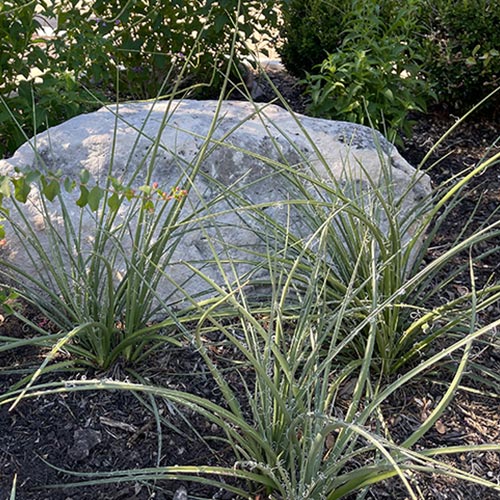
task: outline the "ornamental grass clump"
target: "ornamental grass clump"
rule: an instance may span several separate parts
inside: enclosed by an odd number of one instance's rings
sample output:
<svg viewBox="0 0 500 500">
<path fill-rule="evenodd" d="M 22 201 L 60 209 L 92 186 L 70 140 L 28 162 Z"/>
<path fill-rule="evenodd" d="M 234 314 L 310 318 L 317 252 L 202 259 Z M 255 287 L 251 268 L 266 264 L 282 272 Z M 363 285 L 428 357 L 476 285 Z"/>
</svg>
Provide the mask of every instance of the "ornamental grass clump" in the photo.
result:
<svg viewBox="0 0 500 500">
<path fill-rule="evenodd" d="M 200 193 L 189 193 L 209 146 L 217 117 L 216 111 L 212 125 L 196 157 L 189 163 L 179 161 L 179 179 L 173 186 L 160 186 L 154 176 L 157 155 L 162 151 L 161 134 L 169 119 L 171 109 L 167 106 L 157 137 L 149 137 L 144 131 L 145 124 L 138 130 L 130 154 L 134 155 L 141 139 L 148 141 L 148 153 L 141 162 L 132 166 L 124 179 L 116 178 L 114 171 L 114 153 L 116 146 L 114 139 L 107 170 L 94 179 L 85 168 L 75 180 L 46 165 L 47 155 L 37 153 L 35 139 L 34 146 L 37 157 L 38 169 L 7 172 L 0 178 L 0 197 L 4 227 L 0 227 L 3 244 L 8 246 L 10 238 L 15 238 L 31 261 L 30 270 L 24 269 L 11 259 L 1 257 L 3 289 L 1 297 L 3 309 L 27 322 L 40 336 L 31 339 L 31 343 L 54 346 L 43 367 L 62 350 L 70 352 L 74 363 L 91 365 L 106 369 L 121 359 L 130 363 L 136 362 L 155 348 L 170 342 L 178 344 L 176 337 L 186 332 L 173 304 L 180 299 L 192 300 L 182 288 L 185 283 L 173 283 L 174 290 L 168 297 L 158 294 L 159 282 L 171 280 L 165 270 L 180 239 L 191 230 L 183 208 L 188 197 L 197 198 Z M 20 298 L 40 311 L 46 319 L 43 325 L 32 322 L 15 303 Z M 26 342 L 3 338 L 6 343 L 1 350 L 11 349 Z M 115 131 L 125 119 L 109 105 L 107 111 L 115 113 Z M 30 218 L 30 211 L 36 212 L 36 217 Z"/>
<path fill-rule="evenodd" d="M 374 300 L 373 309 L 362 322 L 352 330 L 352 336 L 368 334 L 361 358 L 347 361 L 342 351 L 351 349 L 342 332 L 358 298 L 354 275 L 336 313 L 332 314 L 324 292 L 331 285 L 320 278 L 325 276 L 324 261 L 317 259 L 312 284 L 296 297 L 300 304 L 291 312 L 285 305 L 290 299 L 289 286 L 294 278 L 293 273 L 274 274 L 271 307 L 256 309 L 248 302 L 240 287 L 227 291 L 220 289 L 221 299 L 200 310 L 200 318 L 194 331 L 195 345 L 218 386 L 224 402 L 217 404 L 208 398 L 168 388 L 103 379 L 54 383 L 30 387 L 28 392 L 14 391 L 3 398 L 3 404 L 14 403 L 21 395 L 27 397 L 77 391 L 115 390 L 133 391 L 163 399 L 175 407 L 184 407 L 206 419 L 225 434 L 223 440 L 234 453 L 234 462 L 226 467 L 203 464 L 163 466 L 144 469 L 84 474 L 80 482 L 65 484 L 65 488 L 127 481 L 144 482 L 167 480 L 193 481 L 223 488 L 242 498 L 252 499 L 259 495 L 272 499 L 308 498 L 333 500 L 364 492 L 370 485 L 398 476 L 412 499 L 422 498 L 410 478 L 415 474 L 439 474 L 499 490 L 497 484 L 449 465 L 440 458 L 452 453 L 499 451 L 498 444 L 443 446 L 436 448 L 414 447 L 439 418 L 449 405 L 465 371 L 473 344 L 500 326 L 500 319 L 479 329 L 475 325 L 477 295 L 472 295 L 470 331 L 434 356 L 421 360 L 411 369 L 402 368 L 397 378 L 384 383 L 372 367 L 377 365 L 376 339 L 378 323 L 377 316 L 383 307 Z M 392 415 L 389 398 L 447 359 L 451 355 L 459 356 L 451 382 L 443 391 L 441 400 L 424 420 L 416 426 L 402 442 L 393 437 L 388 422 Z M 209 340 L 211 332 L 224 339 L 227 352 L 233 352 L 239 360 L 230 369 L 221 367 Z M 370 285 L 376 298 L 377 275 L 374 257 Z M 230 382 L 236 378 L 241 381 L 237 390 Z M 239 480 L 236 484 L 225 480 L 229 476 Z M 233 320 L 226 322 L 230 311 Z"/>
<path fill-rule="evenodd" d="M 23 242 L 24 250 L 36 263 L 37 273 L 31 274 L 11 260 L 2 260 L 2 276 L 4 281 L 3 308 L 26 321 L 42 335 L 38 340 L 45 344 L 46 329 L 67 332 L 48 336 L 51 340 L 60 336 L 59 348 L 65 347 L 81 361 L 106 369 L 120 358 L 134 362 L 156 343 L 175 340 L 159 331 L 168 325 L 151 325 L 150 319 L 155 315 L 155 289 L 161 276 L 158 268 L 168 256 L 173 245 L 171 237 L 183 200 L 187 195 L 187 191 L 174 188 L 170 194 L 159 190 L 155 184 L 142 186 L 136 191 L 121 184 L 113 176 L 104 187 L 94 183 L 85 169 L 77 182 L 53 173 L 42 174 L 38 171 L 25 172 L 14 178 L 4 177 L 2 194 L 9 208 L 3 208 L 8 224 L 3 245 L 8 246 L 10 237 Z M 22 215 L 23 223 L 12 222 L 11 213 L 23 214 L 24 206 L 33 200 L 28 198 L 32 190 L 38 191 L 40 203 L 38 207 L 45 227 L 42 233 L 32 226 L 27 216 Z M 20 298 L 43 312 L 46 320 L 37 324 L 30 321 L 16 303 Z M 81 218 L 74 220 L 69 216 L 76 211 L 64 201 L 62 191 L 79 191 L 76 203 L 81 210 Z M 133 253 L 127 256 L 120 242 L 135 226 Z M 93 224 L 90 249 L 88 243 L 88 219 L 83 216 L 84 212 L 92 215 Z M 55 204 L 60 209 L 64 222 L 62 232 L 58 220 L 54 220 Z M 116 266 L 124 262 L 125 272 L 121 277 L 116 271 Z M 117 216 L 125 212 L 124 220 L 117 224 Z M 173 315 L 169 326 L 176 324 Z"/>
<path fill-rule="evenodd" d="M 499 287 L 494 279 L 474 293 L 471 285 L 466 293 L 454 300 L 436 305 L 443 286 L 451 282 L 470 265 L 477 266 L 494 250 L 481 251 L 482 245 L 500 235 L 500 226 L 493 212 L 490 218 L 466 237 L 462 235 L 438 258 L 429 262 L 426 257 L 428 249 L 443 222 L 461 200 L 462 194 L 471 180 L 498 162 L 498 154 L 462 172 L 425 196 L 415 205 L 408 205 L 414 187 L 425 180 L 424 172 L 417 169 L 410 183 L 402 193 L 396 194 L 390 166 L 380 150 L 381 176 L 374 180 L 361 165 L 345 165 L 346 176 L 340 180 L 335 178 L 322 179 L 312 163 L 303 168 L 308 161 L 302 157 L 303 164 L 278 166 L 290 185 L 290 198 L 282 207 L 289 212 L 289 220 L 295 217 L 306 224 L 308 237 L 295 233 L 291 227 L 268 215 L 266 210 L 252 210 L 251 205 L 245 208 L 258 222 L 257 227 L 266 227 L 269 252 L 273 257 L 272 272 L 283 272 L 292 277 L 287 287 L 292 292 L 282 306 L 288 308 L 300 307 L 300 293 L 317 281 L 322 288 L 325 305 L 332 315 L 337 314 L 349 289 L 354 289 L 356 293 L 339 327 L 343 356 L 348 355 L 347 361 L 363 357 L 370 330 L 367 317 L 376 322 L 373 359 L 371 369 L 386 375 L 397 373 L 404 364 L 418 357 L 439 338 L 454 333 L 461 335 L 470 327 L 472 293 L 477 295 L 476 308 L 479 313 L 499 299 Z M 460 255 L 465 264 L 451 268 L 448 264 Z M 235 192 L 234 207 L 246 203 Z M 274 284 L 259 280 L 258 285 L 271 290 Z M 328 163 L 316 149 L 318 157 L 328 173 Z M 364 174 L 364 182 L 353 176 L 357 169 Z M 270 256 L 265 255 L 262 262 L 269 262 Z"/>
</svg>

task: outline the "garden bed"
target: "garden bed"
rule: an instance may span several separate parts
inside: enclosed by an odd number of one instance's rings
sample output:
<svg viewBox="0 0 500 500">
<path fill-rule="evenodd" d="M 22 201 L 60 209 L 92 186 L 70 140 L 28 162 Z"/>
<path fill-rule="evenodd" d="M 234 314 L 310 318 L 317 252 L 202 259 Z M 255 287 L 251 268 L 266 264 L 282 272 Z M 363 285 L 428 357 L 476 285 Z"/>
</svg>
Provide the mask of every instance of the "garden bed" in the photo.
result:
<svg viewBox="0 0 500 500">
<path fill-rule="evenodd" d="M 84 480 L 84 477 L 72 477 L 60 470 L 89 473 L 171 465 L 207 464 L 232 467 L 234 456 L 224 442 L 213 438 L 223 434 L 215 425 L 187 410 L 176 408 L 158 399 L 154 401 L 142 396 L 153 409 L 149 411 L 134 393 L 125 391 L 64 392 L 23 401 L 11 413 L 6 406 L 0 407 L 0 489 L 3 498 L 10 488 L 14 474 L 17 474 L 17 498 L 21 500 L 183 499 L 182 486 L 186 488 L 190 498 L 234 498 L 231 494 L 219 489 L 188 482 L 140 481 L 46 490 L 43 486 Z M 492 333 L 475 345 L 470 364 L 452 403 L 443 415 L 417 446 L 430 447 L 500 443 L 500 394 L 497 374 L 500 373 L 500 338 Z M 430 174 L 436 185 L 500 150 L 498 123 L 473 116 L 441 144 L 427 163 Z M 402 440 L 425 420 L 444 392 L 443 385 L 450 381 L 459 356 L 449 358 L 392 397 L 384 408 L 391 436 L 397 442 Z M 151 384 L 186 391 L 221 402 L 219 391 L 198 353 L 191 345 L 156 352 L 134 371 Z M 467 226 L 471 231 L 489 217 L 500 205 L 500 168 L 497 164 L 471 182 L 453 214 L 442 227 L 431 248 L 427 259 L 436 258 Z M 399 149 L 412 165 L 418 165 L 430 148 L 454 123 L 457 118 L 441 110 L 432 110 L 428 114 L 415 116 L 416 123 L 412 137 Z M 410 478 L 426 499 L 464 499 L 480 497 L 484 500 L 498 499 L 498 493 L 468 482 L 445 478 L 437 475 L 415 475 Z M 18 373 L 30 374 L 42 361 L 47 349 L 29 347 L 0 353 L 0 394 L 20 378 Z M 447 456 L 446 462 L 495 482 L 500 483 L 500 454 L 489 451 L 476 454 L 464 453 Z M 500 240 L 490 240 L 492 253 L 475 271 L 478 287 L 500 275 Z M 302 113 L 305 104 L 292 78 L 279 71 L 273 71 L 272 79 L 295 109 Z M 43 377 L 44 382 L 66 376 L 78 379 L 109 378 L 128 381 L 131 376 L 118 364 L 110 374 L 91 370 L 65 374 L 52 373 Z M 408 493 L 396 478 L 372 487 L 366 498 L 404 500 Z M 443 303 L 470 290 L 470 275 L 465 274 L 442 290 Z M 1 334 L 19 338 L 31 336 L 30 329 L 12 318 L 0 319 Z M 232 353 L 216 339 L 207 340 L 214 360 L 229 367 Z M 485 324 L 500 318 L 500 304 L 494 304 L 482 314 L 481 322 Z M 236 372 L 231 372 L 230 382 L 235 390 L 241 382 Z M 438 342 L 431 347 L 434 353 L 445 347 Z M 350 401 L 339 399 L 339 412 Z M 31 315 L 34 322 L 42 322 L 45 318 Z"/>
</svg>

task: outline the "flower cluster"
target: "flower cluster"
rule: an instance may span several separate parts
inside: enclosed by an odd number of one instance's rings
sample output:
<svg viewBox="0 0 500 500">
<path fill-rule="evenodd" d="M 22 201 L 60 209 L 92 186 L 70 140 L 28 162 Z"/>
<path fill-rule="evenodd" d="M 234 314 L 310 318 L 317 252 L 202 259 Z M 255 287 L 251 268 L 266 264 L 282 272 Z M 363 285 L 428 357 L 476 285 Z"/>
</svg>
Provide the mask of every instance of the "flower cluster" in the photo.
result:
<svg viewBox="0 0 500 500">
<path fill-rule="evenodd" d="M 177 186 L 172 188 L 169 192 L 164 191 L 160 186 L 158 182 L 154 182 L 150 185 L 145 185 L 140 187 L 139 190 L 143 195 L 138 195 L 134 190 L 129 188 L 124 193 L 128 200 L 136 198 L 142 197 L 144 203 L 142 207 L 152 214 L 155 210 L 154 200 L 167 202 L 171 200 L 181 201 L 188 193 L 188 191 Z"/>
<path fill-rule="evenodd" d="M 177 186 L 171 189 L 170 193 L 163 191 L 159 188 L 159 182 L 152 182 L 152 188 L 158 195 L 162 200 L 167 201 L 174 200 L 178 201 L 185 197 L 188 193 L 187 190 L 181 188 Z"/>
</svg>

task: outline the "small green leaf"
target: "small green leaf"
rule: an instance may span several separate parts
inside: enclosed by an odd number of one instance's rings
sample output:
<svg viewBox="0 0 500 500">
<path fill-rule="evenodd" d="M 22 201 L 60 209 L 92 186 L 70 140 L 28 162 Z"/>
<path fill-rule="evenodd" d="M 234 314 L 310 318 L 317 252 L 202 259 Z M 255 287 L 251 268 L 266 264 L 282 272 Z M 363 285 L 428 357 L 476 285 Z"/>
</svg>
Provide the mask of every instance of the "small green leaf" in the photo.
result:
<svg viewBox="0 0 500 500">
<path fill-rule="evenodd" d="M 25 176 L 26 178 L 26 182 L 31 183 L 36 182 L 40 179 L 41 175 L 39 171 L 29 171 L 31 172 L 27 172 Z"/>
<path fill-rule="evenodd" d="M 90 179 L 90 174 L 88 170 L 84 169 L 82 169 L 80 173 L 80 180 L 82 184 L 87 184 Z"/>
<path fill-rule="evenodd" d="M 387 88 L 386 90 L 385 88 L 384 94 L 390 102 L 393 102 L 394 100 L 394 95 L 391 89 Z"/>
<path fill-rule="evenodd" d="M 117 178 L 111 177 L 109 178 L 112 186 L 115 191 L 122 191 L 123 189 L 123 185 Z"/>
<path fill-rule="evenodd" d="M 31 185 L 26 182 L 26 177 L 20 177 L 11 181 L 14 183 L 14 195 L 16 200 L 22 203 L 26 202 L 31 189 Z"/>
<path fill-rule="evenodd" d="M 129 188 L 125 191 L 125 196 L 129 202 L 130 201 L 135 197 L 135 191 L 133 189 Z"/>
<path fill-rule="evenodd" d="M 68 176 L 64 181 L 64 187 L 65 191 L 69 193 L 73 191 L 73 190 L 76 186 L 76 182 L 71 180 Z"/>
<path fill-rule="evenodd" d="M 88 190 L 84 185 L 80 185 L 80 196 L 78 200 L 76 202 L 77 206 L 81 207 L 82 208 L 86 206 L 88 202 L 89 191 Z"/>
<path fill-rule="evenodd" d="M 90 191 L 88 197 L 88 204 L 90 209 L 94 211 L 97 211 L 99 207 L 100 202 L 104 194 L 103 189 L 96 185 Z"/>
<path fill-rule="evenodd" d="M 116 212 L 119 209 L 120 205 L 120 199 L 119 195 L 115 192 L 108 198 L 107 202 L 108 206 L 111 210 L 112 212 Z"/>
<path fill-rule="evenodd" d="M 229 26 L 231 22 L 226 13 L 221 13 L 217 15 L 216 16 L 214 20 L 214 25 L 215 31 L 216 33 L 220 33 L 224 27 Z"/>
<path fill-rule="evenodd" d="M 42 191 L 45 197 L 51 202 L 53 201 L 60 192 L 60 185 L 58 181 L 54 180 L 53 180 L 48 183 L 47 182 L 42 180 L 43 189 Z"/>
<path fill-rule="evenodd" d="M 0 295 L 0 303 L 1 309 L 3 313 L 9 315 L 14 313 L 16 305 L 16 300 L 19 296 L 16 292 L 10 292 L 7 296 L 3 291 Z"/>
<path fill-rule="evenodd" d="M 150 212 L 154 212 L 154 203 L 149 199 L 145 199 L 143 203 L 143 210 Z"/>
<path fill-rule="evenodd" d="M 10 185 L 10 180 L 11 180 L 9 176 L 0 176 L 0 195 L 5 196 L 3 197 L 9 198 L 11 194 Z"/>
</svg>

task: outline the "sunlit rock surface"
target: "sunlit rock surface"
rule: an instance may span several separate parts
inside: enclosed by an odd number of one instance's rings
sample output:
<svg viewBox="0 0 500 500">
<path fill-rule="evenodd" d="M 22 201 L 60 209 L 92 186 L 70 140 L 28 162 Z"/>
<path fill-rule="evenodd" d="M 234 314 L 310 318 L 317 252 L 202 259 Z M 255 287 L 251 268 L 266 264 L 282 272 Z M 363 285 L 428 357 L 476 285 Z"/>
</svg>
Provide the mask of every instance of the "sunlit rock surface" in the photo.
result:
<svg viewBox="0 0 500 500">
<path fill-rule="evenodd" d="M 93 113 L 78 116 L 41 134 L 18 149 L 12 158 L 0 162 L 0 175 L 14 175 L 15 169 L 27 171 L 60 172 L 62 181 L 67 178 L 77 181 L 77 188 L 69 193 L 62 189 L 61 196 L 69 218 L 82 234 L 81 250 L 86 256 L 90 252 L 100 211 L 82 210 L 75 204 L 79 196 L 78 179 L 83 168 L 90 173 L 89 189 L 96 183 L 104 188 L 110 175 L 134 189 L 153 184 L 168 193 L 177 186 L 188 192 L 162 268 L 169 279 L 161 279 L 158 292 L 170 305 L 183 298 L 177 284 L 187 293 L 202 297 L 212 295 L 206 281 L 195 275 L 188 264 L 196 267 L 219 284 L 265 275 L 269 268 L 264 254 L 284 252 L 282 227 L 298 238 L 308 242 L 323 220 L 302 201 L 308 198 L 324 201 L 324 214 L 332 214 L 350 200 L 365 210 L 371 220 L 387 233 L 387 220 L 378 193 L 394 211 L 403 226 L 422 201 L 429 197 L 431 190 L 429 178 L 408 164 L 393 145 L 371 129 L 354 124 L 292 115 L 281 107 L 235 101 L 224 102 L 185 100 L 179 101 L 137 102 L 104 107 Z M 3 255 L 32 275 L 44 272 L 40 260 L 15 234 L 9 222 L 23 226 L 24 222 L 15 208 L 11 208 L 8 221 L 4 222 L 6 233 Z M 42 214 L 38 189 L 33 188 L 28 202 L 20 207 L 48 254 L 52 252 Z M 137 217 L 129 214 L 133 201 L 121 204 L 115 227 L 126 221 L 130 230 L 120 232 L 120 242 L 109 242 L 108 249 L 120 244 L 120 255 L 130 255 Z M 58 200 L 48 204 L 50 222 L 63 233 L 64 227 Z M 125 260 L 121 256 L 114 262 L 117 281 L 126 274 Z M 224 278 L 214 261 L 214 252 L 224 263 Z M 412 225 L 403 230 L 403 242 L 410 238 Z M 150 218 L 161 213 L 159 203 Z M 294 206 L 295 200 L 302 200 L 300 209 Z M 333 217 L 331 227 L 336 231 L 336 221 Z M 167 201 L 172 209 L 178 202 Z"/>
</svg>

